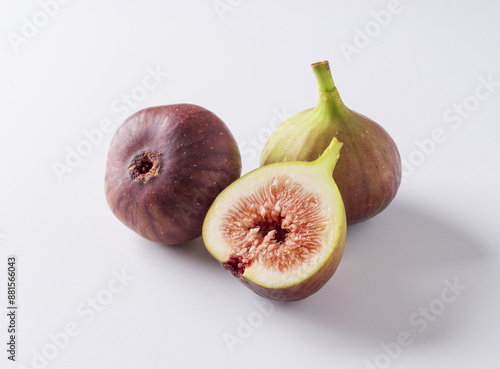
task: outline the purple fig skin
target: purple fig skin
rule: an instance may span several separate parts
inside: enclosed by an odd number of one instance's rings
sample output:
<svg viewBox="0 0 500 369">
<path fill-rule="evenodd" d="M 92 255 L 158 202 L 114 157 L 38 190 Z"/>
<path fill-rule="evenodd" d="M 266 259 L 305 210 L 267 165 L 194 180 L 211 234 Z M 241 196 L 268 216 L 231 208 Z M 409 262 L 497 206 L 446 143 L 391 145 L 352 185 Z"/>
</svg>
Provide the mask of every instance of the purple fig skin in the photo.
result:
<svg viewBox="0 0 500 369">
<path fill-rule="evenodd" d="M 241 156 L 236 142 L 225 123 L 213 113 L 202 107 L 190 104 L 176 104 L 148 108 L 137 112 L 128 118 L 118 129 L 111 142 L 107 160 L 105 178 L 105 196 L 110 208 L 117 218 L 129 228 L 148 240 L 165 244 L 179 244 L 201 237 L 204 218 L 213 201 L 219 193 L 241 175 Z"/>
<path fill-rule="evenodd" d="M 396 195 L 402 179 L 402 166 L 399 152 L 395 143 L 385 129 L 369 118 L 351 110 L 352 116 L 356 116 L 357 125 L 353 125 L 344 130 L 342 126 L 337 127 L 337 138 L 344 143 L 343 155 L 339 160 L 334 174 L 334 178 L 342 195 L 346 211 L 348 225 L 359 223 L 374 217 L 388 207 Z"/>
</svg>

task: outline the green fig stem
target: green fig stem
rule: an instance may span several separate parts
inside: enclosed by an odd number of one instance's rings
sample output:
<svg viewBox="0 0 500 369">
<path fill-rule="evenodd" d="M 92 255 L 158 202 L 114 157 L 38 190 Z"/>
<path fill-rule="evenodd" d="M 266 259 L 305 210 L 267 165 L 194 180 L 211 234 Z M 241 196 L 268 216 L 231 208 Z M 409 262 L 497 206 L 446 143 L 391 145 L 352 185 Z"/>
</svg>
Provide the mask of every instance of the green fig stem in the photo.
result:
<svg viewBox="0 0 500 369">
<path fill-rule="evenodd" d="M 343 143 L 339 141 L 334 137 L 328 147 L 324 151 L 320 157 L 313 162 L 313 164 L 318 165 L 324 168 L 327 172 L 330 177 L 333 172 L 337 162 L 340 156 L 340 151 L 343 145 Z"/>
<path fill-rule="evenodd" d="M 318 116 L 318 119 L 325 118 L 333 118 L 339 116 L 343 116 L 347 109 L 340 97 L 339 93 L 334 83 L 328 61 L 323 61 L 312 64 L 312 68 L 317 80 L 319 88 L 319 100 L 316 107 L 312 113 Z"/>
</svg>

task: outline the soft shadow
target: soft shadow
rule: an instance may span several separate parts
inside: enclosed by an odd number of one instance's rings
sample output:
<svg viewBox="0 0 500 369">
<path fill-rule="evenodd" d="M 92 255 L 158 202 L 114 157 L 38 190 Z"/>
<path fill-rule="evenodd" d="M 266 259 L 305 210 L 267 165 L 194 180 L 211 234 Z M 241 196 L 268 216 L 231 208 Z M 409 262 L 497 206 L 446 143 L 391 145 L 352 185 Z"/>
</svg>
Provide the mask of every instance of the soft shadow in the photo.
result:
<svg viewBox="0 0 500 369">
<path fill-rule="evenodd" d="M 456 278 L 462 283 L 467 280 L 468 269 L 475 264 L 484 262 L 487 258 L 479 244 L 462 230 L 457 229 L 421 209 L 394 203 L 386 211 L 370 221 L 349 227 L 345 251 L 337 272 L 322 290 L 309 298 L 293 304 L 280 304 L 279 310 L 286 311 L 308 324 L 325 338 L 335 336 L 351 340 L 357 344 L 387 342 L 395 339 L 399 332 L 406 330 L 420 342 L 440 340 L 452 335 L 462 319 L 471 319 L 471 315 L 466 312 L 467 304 L 452 303 L 428 328 L 423 334 L 417 333 L 416 327 L 409 324 L 410 315 L 440 296 L 447 278 L 452 281 Z"/>
<path fill-rule="evenodd" d="M 186 262 L 193 263 L 200 263 L 204 264 L 208 263 L 212 263 L 215 265 L 219 264 L 212 256 L 208 251 L 204 245 L 202 237 L 200 237 L 192 241 L 177 245 L 172 245 L 168 246 L 171 252 L 175 254 L 178 258 L 186 259 Z"/>
<path fill-rule="evenodd" d="M 167 260 L 171 260 L 173 258 L 180 263 L 186 263 L 187 266 L 210 267 L 220 265 L 216 259 L 209 253 L 204 244 L 201 236 L 191 241 L 174 245 L 169 245 L 157 243 L 142 239 L 141 241 L 150 248 L 145 247 L 144 250 L 153 250 L 154 257 L 166 258 Z"/>
</svg>

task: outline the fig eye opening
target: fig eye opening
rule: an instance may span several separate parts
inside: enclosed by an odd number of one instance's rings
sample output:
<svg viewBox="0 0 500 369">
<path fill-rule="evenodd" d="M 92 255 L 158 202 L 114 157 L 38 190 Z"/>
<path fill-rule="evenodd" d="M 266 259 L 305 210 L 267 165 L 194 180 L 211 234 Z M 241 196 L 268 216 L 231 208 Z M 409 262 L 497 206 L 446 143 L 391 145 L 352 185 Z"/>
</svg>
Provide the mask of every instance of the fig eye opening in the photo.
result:
<svg viewBox="0 0 500 369">
<path fill-rule="evenodd" d="M 152 177 L 158 175 L 159 165 L 159 160 L 160 154 L 153 154 L 145 152 L 134 157 L 128 169 L 132 180 L 139 180 L 145 182 Z"/>
</svg>

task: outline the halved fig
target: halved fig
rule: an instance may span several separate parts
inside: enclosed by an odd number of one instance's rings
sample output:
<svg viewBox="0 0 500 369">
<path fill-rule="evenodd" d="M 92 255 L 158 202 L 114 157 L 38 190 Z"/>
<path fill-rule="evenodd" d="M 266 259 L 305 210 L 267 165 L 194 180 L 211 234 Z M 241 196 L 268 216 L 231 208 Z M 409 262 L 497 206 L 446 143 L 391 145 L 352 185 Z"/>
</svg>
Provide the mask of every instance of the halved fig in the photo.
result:
<svg viewBox="0 0 500 369">
<path fill-rule="evenodd" d="M 313 162 L 288 162 L 272 164 L 255 170 L 235 181 L 218 196 L 210 208 L 203 225 L 203 240 L 208 251 L 227 269 L 244 284 L 258 294 L 267 298 L 284 301 L 296 301 L 307 297 L 318 291 L 333 275 L 342 257 L 346 234 L 346 221 L 344 205 L 339 191 L 332 177 L 332 172 L 339 157 L 342 144 L 335 137 L 321 156 Z"/>
</svg>

